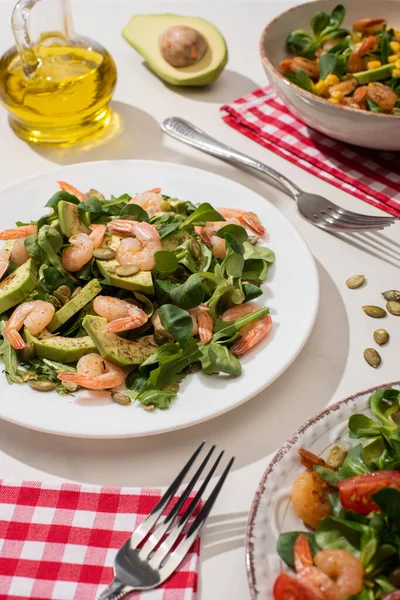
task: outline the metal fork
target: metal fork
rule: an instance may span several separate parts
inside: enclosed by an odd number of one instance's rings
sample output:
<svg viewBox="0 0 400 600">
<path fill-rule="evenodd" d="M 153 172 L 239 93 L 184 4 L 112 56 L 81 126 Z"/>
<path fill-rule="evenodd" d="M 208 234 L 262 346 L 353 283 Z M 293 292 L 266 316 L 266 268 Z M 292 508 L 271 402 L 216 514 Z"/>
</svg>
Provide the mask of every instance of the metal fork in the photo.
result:
<svg viewBox="0 0 400 600">
<path fill-rule="evenodd" d="M 216 448 L 212 446 L 177 501 L 165 517 L 162 516 L 188 473 L 203 449 L 206 442 L 202 442 L 144 522 L 138 527 L 117 554 L 114 567 L 115 576 L 113 582 L 99 595 L 99 600 L 119 600 L 129 593 L 136 590 L 148 590 L 159 586 L 174 572 L 185 557 L 202 528 L 218 496 L 235 459 L 232 457 L 196 517 L 190 522 L 191 518 L 202 499 L 204 493 L 222 458 L 224 451 L 221 452 L 213 463 L 199 489 L 181 517 L 179 514 L 207 465 Z"/>
<path fill-rule="evenodd" d="M 200 129 L 187 121 L 178 117 L 170 117 L 162 122 L 161 128 L 164 132 L 177 139 L 200 150 L 234 164 L 244 165 L 259 171 L 280 185 L 297 203 L 298 209 L 304 218 L 319 228 L 332 232 L 356 232 L 382 229 L 394 223 L 398 219 L 390 216 L 378 216 L 364 215 L 347 210 L 340 207 L 322 196 L 306 192 L 302 190 L 285 176 L 263 163 L 228 146 L 216 140 Z"/>
</svg>

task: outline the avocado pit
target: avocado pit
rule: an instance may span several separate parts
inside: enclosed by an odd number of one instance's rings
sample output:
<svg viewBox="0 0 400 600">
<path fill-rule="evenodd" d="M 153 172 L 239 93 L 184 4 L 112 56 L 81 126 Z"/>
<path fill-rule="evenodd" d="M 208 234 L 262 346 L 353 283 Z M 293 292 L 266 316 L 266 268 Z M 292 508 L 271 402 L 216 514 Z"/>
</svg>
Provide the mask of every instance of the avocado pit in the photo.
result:
<svg viewBox="0 0 400 600">
<path fill-rule="evenodd" d="M 171 26 L 161 34 L 159 39 L 160 43 L 160 51 L 165 60 L 174 67 L 179 68 L 190 66 L 200 61 L 204 56 L 208 49 L 208 44 L 205 38 L 200 32 L 193 28 L 185 25 Z"/>
</svg>

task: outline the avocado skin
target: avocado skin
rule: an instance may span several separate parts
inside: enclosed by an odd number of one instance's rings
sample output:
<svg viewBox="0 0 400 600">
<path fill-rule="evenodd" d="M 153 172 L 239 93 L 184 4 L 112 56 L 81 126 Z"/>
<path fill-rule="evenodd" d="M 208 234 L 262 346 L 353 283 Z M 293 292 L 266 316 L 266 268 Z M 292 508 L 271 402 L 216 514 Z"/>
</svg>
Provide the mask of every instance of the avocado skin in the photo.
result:
<svg viewBox="0 0 400 600">
<path fill-rule="evenodd" d="M 36 265 L 32 259 L 30 259 L 0 282 L 0 313 L 4 312 L 10 308 L 24 301 L 27 296 L 36 288 L 37 270 Z"/>
<path fill-rule="evenodd" d="M 48 331 L 52 332 L 56 330 L 100 293 L 102 289 L 101 285 L 97 279 L 93 279 L 87 284 L 83 288 L 74 298 L 70 300 L 60 309 L 55 313 L 51 322 L 47 327 Z"/>
<path fill-rule="evenodd" d="M 106 333 L 105 328 L 108 320 L 97 316 L 87 315 L 83 321 L 83 327 L 91 338 L 97 349 L 103 358 L 112 362 L 122 367 L 135 365 L 139 365 L 145 361 L 150 355 L 157 351 L 158 346 L 154 341 L 153 336 L 146 336 L 136 341 L 125 340 L 114 333 Z"/>
<path fill-rule="evenodd" d="M 387 64 L 375 69 L 360 72 L 353 75 L 357 80 L 360 85 L 365 85 L 371 82 L 379 81 L 384 80 L 391 76 L 393 69 L 395 68 L 395 64 Z"/>
<path fill-rule="evenodd" d="M 69 238 L 80 233 L 90 233 L 88 226 L 90 222 L 87 213 L 83 212 L 79 213 L 77 205 L 66 201 L 60 201 L 58 205 L 58 213 L 60 228 L 63 235 Z"/>
<path fill-rule="evenodd" d="M 42 338 L 33 336 L 25 327 L 24 334 L 26 342 L 33 342 L 36 356 L 62 363 L 68 363 L 77 362 L 83 356 L 87 354 L 96 352 L 96 347 L 89 336 L 85 336 L 80 338 L 68 338 L 59 336 L 45 337 Z"/>
</svg>

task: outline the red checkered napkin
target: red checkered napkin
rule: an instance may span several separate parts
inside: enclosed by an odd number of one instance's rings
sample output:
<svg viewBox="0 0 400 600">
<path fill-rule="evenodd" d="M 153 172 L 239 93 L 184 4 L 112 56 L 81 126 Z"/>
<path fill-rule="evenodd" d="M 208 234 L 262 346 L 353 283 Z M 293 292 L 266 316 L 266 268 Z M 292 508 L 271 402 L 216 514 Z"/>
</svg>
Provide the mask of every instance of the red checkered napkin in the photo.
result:
<svg viewBox="0 0 400 600">
<path fill-rule="evenodd" d="M 133 531 L 146 517 L 161 497 L 161 490 L 103 487 L 66 483 L 58 485 L 48 485 L 38 482 L 24 482 L 18 485 L 0 481 L 0 599 L 15 600 L 94 600 L 102 589 L 113 579 L 112 567 L 116 553 Z M 177 572 L 159 588 L 145 593 L 133 593 L 131 597 L 137 600 L 193 600 L 196 595 L 198 574 L 199 544 L 198 539 Z"/>
<path fill-rule="evenodd" d="M 359 148 L 339 142 L 309 128 L 289 111 L 270 86 L 266 86 L 222 107 L 225 122 L 265 147 L 324 180 L 391 214 L 400 217 L 400 164 L 399 155 L 395 153 L 373 151 Z"/>
</svg>

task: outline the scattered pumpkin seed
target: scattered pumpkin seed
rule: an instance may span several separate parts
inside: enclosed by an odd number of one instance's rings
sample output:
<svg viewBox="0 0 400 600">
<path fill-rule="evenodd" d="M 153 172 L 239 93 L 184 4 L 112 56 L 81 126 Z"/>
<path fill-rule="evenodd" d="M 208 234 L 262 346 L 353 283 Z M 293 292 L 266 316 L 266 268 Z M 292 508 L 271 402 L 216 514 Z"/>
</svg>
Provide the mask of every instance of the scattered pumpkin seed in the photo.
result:
<svg viewBox="0 0 400 600">
<path fill-rule="evenodd" d="M 62 285 L 53 292 L 53 296 L 55 296 L 63 305 L 67 303 L 71 297 L 71 292 L 70 288 L 66 285 Z"/>
<path fill-rule="evenodd" d="M 196 260 L 199 260 L 202 256 L 201 246 L 200 245 L 198 241 L 194 239 L 193 238 L 190 242 L 189 247 L 191 253 Z"/>
<path fill-rule="evenodd" d="M 383 345 L 387 343 L 389 339 L 389 333 L 384 329 L 381 328 L 374 331 L 373 336 L 375 342 L 379 345 Z"/>
<path fill-rule="evenodd" d="M 156 329 L 154 333 L 154 339 L 157 345 L 160 346 L 164 345 L 164 344 L 173 342 L 173 338 L 171 334 L 169 334 L 166 330 L 162 329 Z"/>
<path fill-rule="evenodd" d="M 138 266 L 133 264 L 124 264 L 117 267 L 115 272 L 117 276 L 124 277 L 129 277 L 134 275 L 140 271 L 138 270 L 140 270 Z"/>
<path fill-rule="evenodd" d="M 62 385 L 68 392 L 73 393 L 77 391 L 79 387 L 79 385 L 75 383 L 66 381 L 64 381 L 63 380 Z"/>
<path fill-rule="evenodd" d="M 369 305 L 367 305 L 362 307 L 363 311 L 369 316 L 375 318 L 382 318 L 386 316 L 387 315 L 386 311 L 382 308 L 377 306 Z"/>
<path fill-rule="evenodd" d="M 130 397 L 125 394 L 118 392 L 117 393 L 113 393 L 111 394 L 113 401 L 119 404 L 124 405 L 128 405 L 132 402 Z"/>
<path fill-rule="evenodd" d="M 381 358 L 379 354 L 375 349 L 371 348 L 367 348 L 364 352 L 364 357 L 366 361 L 371 367 L 376 368 L 381 364 Z"/>
<path fill-rule="evenodd" d="M 20 361 L 22 362 L 26 362 L 30 360 L 33 357 L 34 353 L 34 346 L 33 342 L 27 342 L 24 348 L 20 350 L 19 355 Z"/>
<path fill-rule="evenodd" d="M 94 197 L 98 198 L 99 200 L 104 201 L 105 199 L 104 195 L 102 193 L 95 189 L 91 188 L 86 194 L 87 198 Z"/>
<path fill-rule="evenodd" d="M 387 302 L 386 307 L 389 313 L 395 316 L 400 316 L 400 302 L 392 300 Z"/>
<path fill-rule="evenodd" d="M 50 299 L 53 305 L 56 309 L 58 309 L 62 308 L 63 305 L 57 297 L 53 295 L 50 295 Z"/>
<path fill-rule="evenodd" d="M 74 291 L 71 296 L 71 299 L 73 299 L 82 289 L 81 285 L 80 287 L 79 285 Z"/>
<path fill-rule="evenodd" d="M 334 469 L 339 469 L 342 465 L 347 454 L 345 447 L 340 445 L 334 445 L 330 450 L 327 457 L 326 461 L 328 465 Z"/>
<path fill-rule="evenodd" d="M 109 247 L 99 247 L 101 248 L 94 249 L 92 253 L 95 258 L 103 260 L 111 260 L 115 258 L 116 256 L 116 251 L 113 249 Z"/>
<path fill-rule="evenodd" d="M 164 199 L 160 203 L 160 209 L 163 211 L 169 211 L 171 210 L 171 206 L 170 202 Z"/>
<path fill-rule="evenodd" d="M 258 243 L 259 237 L 254 235 L 252 235 L 248 237 L 248 242 L 252 245 L 256 245 Z"/>
<path fill-rule="evenodd" d="M 28 382 L 28 385 L 33 389 L 37 391 L 46 392 L 52 391 L 56 389 L 57 385 L 54 383 L 50 381 L 46 380 L 33 380 Z"/>
<path fill-rule="evenodd" d="M 388 301 L 393 301 L 400 302 L 400 291 L 396 290 L 389 290 L 387 291 L 382 293 L 382 296 Z"/>
<path fill-rule="evenodd" d="M 173 390 L 171 391 L 178 392 L 179 390 L 179 383 L 175 382 L 171 382 L 166 384 L 162 387 L 163 391 L 168 391 Z"/>
<path fill-rule="evenodd" d="M 142 405 L 144 410 L 148 412 L 151 412 L 155 410 L 155 406 L 153 405 Z"/>
<path fill-rule="evenodd" d="M 365 282 L 365 276 L 360 274 L 361 275 L 355 275 L 347 279 L 346 282 L 347 287 L 351 289 L 356 289 L 362 286 Z"/>
</svg>

